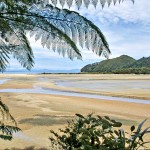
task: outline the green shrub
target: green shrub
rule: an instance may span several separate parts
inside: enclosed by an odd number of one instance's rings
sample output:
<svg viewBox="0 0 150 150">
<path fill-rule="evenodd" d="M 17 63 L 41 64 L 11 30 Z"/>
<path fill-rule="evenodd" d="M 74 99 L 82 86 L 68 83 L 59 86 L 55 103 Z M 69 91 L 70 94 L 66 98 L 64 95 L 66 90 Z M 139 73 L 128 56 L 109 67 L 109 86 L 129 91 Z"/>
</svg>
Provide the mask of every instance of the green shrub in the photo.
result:
<svg viewBox="0 0 150 150">
<path fill-rule="evenodd" d="M 97 116 L 93 116 L 93 114 L 89 114 L 89 115 L 85 117 L 79 114 L 76 114 L 77 118 L 76 120 L 72 120 L 71 122 L 68 122 L 68 126 L 64 129 L 60 129 L 60 134 L 57 133 L 51 130 L 51 137 L 49 138 L 52 146 L 52 149 L 57 150 L 55 149 L 64 150 L 137 150 L 140 148 L 144 147 L 145 143 L 149 143 L 144 141 L 143 137 L 145 134 L 150 132 L 150 131 L 148 131 L 150 127 L 149 127 L 144 130 L 141 129 L 146 120 L 139 124 L 138 128 L 135 131 L 135 126 L 131 126 L 130 130 L 132 130 L 130 134 L 121 129 L 122 123 L 113 120 L 106 116 L 105 117 Z"/>
</svg>

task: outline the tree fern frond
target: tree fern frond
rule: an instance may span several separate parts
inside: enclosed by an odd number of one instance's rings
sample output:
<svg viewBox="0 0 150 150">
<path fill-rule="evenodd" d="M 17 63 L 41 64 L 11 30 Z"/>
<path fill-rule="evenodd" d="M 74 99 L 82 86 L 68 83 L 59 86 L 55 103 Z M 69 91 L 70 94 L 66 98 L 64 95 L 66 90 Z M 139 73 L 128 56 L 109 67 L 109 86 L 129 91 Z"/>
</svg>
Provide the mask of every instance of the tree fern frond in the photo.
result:
<svg viewBox="0 0 150 150">
<path fill-rule="evenodd" d="M 35 40 L 41 40 L 41 44 L 46 47 L 55 51 L 62 55 L 66 54 L 70 59 L 77 58 L 77 59 L 81 59 L 81 55 L 77 47 L 67 34 L 71 34 L 69 32 L 63 33 L 64 27 L 62 26 L 61 30 L 57 28 L 52 24 L 46 20 L 43 16 L 37 15 L 37 12 L 34 13 L 28 10 L 28 15 L 24 14 L 19 14 L 19 12 L 17 12 L 17 16 L 15 11 L 3 15 L 0 14 L 0 20 L 3 22 L 0 25 L 1 28 L 0 37 L 4 42 L 3 46 L 1 43 L 0 52 L 0 71 L 4 71 L 6 68 L 9 62 L 9 55 L 13 55 L 21 64 L 24 68 L 25 67 L 30 70 L 32 67 L 34 63 L 32 50 L 28 41 L 25 34 L 26 32 L 30 32 L 30 35 L 35 35 Z M 67 49 L 65 54 L 63 48 Z M 68 52 L 73 56 L 68 56 Z M 68 25 L 64 25 L 66 29 Z M 74 52 L 69 52 L 69 51 L 73 51 Z M 22 9 L 21 11 L 20 13 L 22 13 Z"/>
<path fill-rule="evenodd" d="M 95 8 L 96 8 L 97 4 L 98 4 L 98 0 L 92 0 L 92 3 Z"/>
<path fill-rule="evenodd" d="M 99 54 L 102 54 L 99 52 L 105 50 L 105 55 L 107 58 L 110 52 L 108 44 L 104 36 L 98 27 L 97 27 L 90 21 L 84 17 L 73 11 L 65 10 L 67 9 L 62 10 L 56 7 L 54 7 L 51 5 L 49 5 L 44 8 L 39 10 L 40 14 L 39 15 L 43 16 L 47 21 L 58 29 L 65 33 L 66 35 L 70 37 L 75 44 L 77 44 L 79 43 L 81 47 L 85 47 L 84 46 L 93 51 L 100 56 Z M 95 39 L 93 38 L 94 34 L 96 35 L 96 40 L 98 40 L 94 42 Z M 35 11 L 38 15 L 38 10 L 36 9 L 32 11 L 34 12 Z M 97 44 L 97 46 L 93 46 L 92 44 Z M 92 49 L 92 47 L 94 48 L 96 49 Z M 69 28 L 70 30 L 67 29 Z"/>
<path fill-rule="evenodd" d="M 127 0 L 74 0 L 77 7 L 79 9 L 83 3 L 85 3 L 83 4 L 87 7 L 85 8 L 88 8 L 89 4 L 93 4 L 95 8 L 99 2 L 103 8 L 104 6 L 107 1 L 107 3 L 109 7 L 112 2 L 115 4 L 117 3 L 115 2 L 120 2 L 118 3 L 123 2 Z M 73 2 L 73 0 L 59 0 L 59 1 L 61 6 L 63 7 L 66 2 L 69 8 L 72 6 Z M 49 4 L 54 4 L 52 5 L 56 6 L 58 2 L 58 0 L 53 0 L 49 1 Z M 41 5 L 43 3 L 45 3 L 45 6 L 48 2 L 47 1 L 43 1 L 45 0 L 41 1 Z M 134 0 L 130 0 L 130 1 L 134 3 Z"/>
<path fill-rule="evenodd" d="M 62 7 L 63 8 L 65 4 L 65 1 L 63 0 L 59 0 L 60 4 Z"/>
<path fill-rule="evenodd" d="M 79 10 L 82 4 L 82 0 L 75 0 L 76 5 Z"/>
<path fill-rule="evenodd" d="M 54 4 L 55 7 L 57 4 L 57 0 L 51 0 L 52 4 Z"/>
<path fill-rule="evenodd" d="M 34 63 L 33 58 L 33 54 L 25 33 L 29 32 L 31 36 L 34 35 L 36 40 L 34 41 L 41 40 L 41 45 L 46 47 L 62 55 L 63 57 L 67 55 L 71 59 L 76 58 L 81 60 L 81 55 L 77 46 L 79 43 L 81 47 L 86 47 L 90 49 L 100 56 L 102 54 L 107 58 L 110 52 L 108 44 L 104 36 L 100 30 L 93 23 L 82 16 L 75 12 L 64 9 L 62 10 L 53 6 L 56 6 L 59 2 L 62 7 L 66 4 L 71 7 L 74 2 L 79 9 L 83 3 L 87 8 L 91 3 L 96 7 L 99 2 L 103 8 L 106 2 L 109 6 L 111 3 L 122 2 L 126 0 L 50 0 L 6 0 L 1 0 L 0 3 L 0 64 L 0 71 L 4 71 L 9 63 L 9 58 L 11 54 L 20 62 L 22 66 L 28 68 L 26 69 L 31 69 Z M 133 2 L 135 0 L 130 0 Z"/>
<path fill-rule="evenodd" d="M 107 0 L 108 5 L 109 7 L 112 2 L 112 0 Z"/>
<path fill-rule="evenodd" d="M 2 124 L 1 126 L 0 124 L 0 132 L 3 132 L 4 135 L 11 135 L 15 132 L 17 132 L 21 131 L 20 128 L 19 128 L 15 126 L 6 125 Z"/>
<path fill-rule="evenodd" d="M 0 72 L 3 72 L 6 68 L 9 62 L 8 60 L 10 57 L 9 56 L 10 52 L 8 47 L 2 39 L 0 39 Z"/>
<path fill-rule="evenodd" d="M 79 45 L 83 48 L 84 47 L 85 39 L 85 32 L 84 28 L 82 28 L 79 26 L 77 26 L 77 28 L 79 36 Z"/>
<path fill-rule="evenodd" d="M 0 134 L 0 139 L 5 140 L 11 141 L 12 139 L 12 135 L 6 135 Z"/>
<path fill-rule="evenodd" d="M 5 37 L 7 40 L 6 42 L 7 46 L 4 46 L 7 48 L 8 54 L 15 56 L 13 57 L 16 58 L 21 64 L 21 65 L 29 70 L 31 69 L 34 63 L 33 59 L 33 55 L 32 50 L 30 46 L 29 42 L 26 37 L 24 33 L 22 31 L 16 30 L 15 24 L 14 24 L 11 22 L 9 30 L 10 31 L 5 33 Z M 8 64 L 8 59 L 7 62 Z M 7 58 L 9 58 L 8 56 Z M 1 56 L 2 58 L 2 55 Z"/>
<path fill-rule="evenodd" d="M 73 0 L 66 0 L 66 2 L 69 8 L 72 6 Z"/>
<path fill-rule="evenodd" d="M 0 99 L 0 111 L 1 115 L 0 122 L 4 122 L 5 120 L 5 119 L 10 121 L 14 123 L 15 123 L 16 126 L 16 121 L 15 120 L 10 113 L 8 107 L 1 101 L 1 97 Z"/>
<path fill-rule="evenodd" d="M 102 7 L 103 9 L 106 3 L 106 0 L 100 0 L 100 3 Z M 117 0 L 115 0 L 115 1 L 116 1 Z"/>
<path fill-rule="evenodd" d="M 1 112 L 0 119 L 0 139 L 7 140 L 11 140 L 13 135 L 13 133 L 21 131 L 21 129 L 17 127 L 17 124 L 15 120 L 11 114 L 10 115 L 9 108 L 1 101 L 1 97 L 0 100 L 0 114 Z"/>
<path fill-rule="evenodd" d="M 117 0 L 115 0 L 113 1 L 114 5 L 117 3 Z"/>
<path fill-rule="evenodd" d="M 82 0 L 84 1 L 84 5 L 85 5 L 87 9 L 90 3 L 90 0 Z"/>
<path fill-rule="evenodd" d="M 73 51 L 72 55 L 73 53 L 74 59 L 75 58 L 80 59 L 81 59 L 81 55 L 80 52 L 74 42 L 68 37 L 66 33 L 63 32 L 63 31 L 56 27 L 50 22 L 48 20 L 41 17 L 42 18 L 37 18 L 39 19 L 35 22 L 32 22 L 32 17 L 30 18 L 28 18 L 32 24 L 33 29 L 31 31 L 33 34 L 33 30 L 35 31 L 34 34 L 36 38 L 36 33 L 39 35 L 38 39 L 41 38 L 43 47 L 44 46 L 46 46 L 51 49 L 56 51 L 57 49 L 57 47 L 62 50 L 64 43 L 66 43 L 67 46 L 65 47 L 66 49 L 66 51 Z M 30 31 L 30 27 L 26 27 L 28 28 L 26 29 Z M 71 59 L 73 58 L 72 56 L 71 56 L 68 57 Z M 49 42 L 51 45 L 52 46 L 48 46 Z M 50 42 L 51 39 L 51 44 Z M 40 35 L 39 33 L 40 31 Z M 39 32 L 36 32 L 37 31 Z"/>
</svg>

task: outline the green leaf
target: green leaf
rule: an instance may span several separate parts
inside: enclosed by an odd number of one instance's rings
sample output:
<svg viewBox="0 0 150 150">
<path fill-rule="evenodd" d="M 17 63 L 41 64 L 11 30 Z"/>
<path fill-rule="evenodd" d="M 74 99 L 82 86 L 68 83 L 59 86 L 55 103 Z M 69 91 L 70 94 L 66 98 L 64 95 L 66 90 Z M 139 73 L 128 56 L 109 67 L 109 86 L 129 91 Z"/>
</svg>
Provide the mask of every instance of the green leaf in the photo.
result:
<svg viewBox="0 0 150 150">
<path fill-rule="evenodd" d="M 135 126 L 133 126 L 135 125 L 131 126 L 131 127 L 130 129 L 132 133 L 135 129 Z"/>
<path fill-rule="evenodd" d="M 136 132 L 138 133 L 136 134 L 140 133 L 141 129 L 143 125 L 146 121 L 148 119 L 146 119 L 142 121 L 139 125 Z"/>
<path fill-rule="evenodd" d="M 84 116 L 80 114 L 74 114 L 80 118 L 83 118 L 84 120 Z"/>
<path fill-rule="evenodd" d="M 114 132 L 118 137 L 119 135 L 119 134 L 117 130 L 114 130 Z"/>
<path fill-rule="evenodd" d="M 107 116 L 103 116 L 108 120 L 109 120 L 111 119 Z"/>
<path fill-rule="evenodd" d="M 0 133 L 0 139 L 7 140 L 11 141 L 12 140 L 12 136 L 8 135 L 1 135 Z"/>
</svg>

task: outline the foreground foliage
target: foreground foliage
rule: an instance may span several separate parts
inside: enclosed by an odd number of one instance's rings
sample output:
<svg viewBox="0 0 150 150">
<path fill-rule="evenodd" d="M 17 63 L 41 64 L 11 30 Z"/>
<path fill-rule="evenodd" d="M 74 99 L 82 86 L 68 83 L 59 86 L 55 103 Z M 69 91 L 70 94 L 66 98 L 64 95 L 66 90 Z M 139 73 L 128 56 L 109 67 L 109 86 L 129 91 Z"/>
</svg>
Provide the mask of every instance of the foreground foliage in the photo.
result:
<svg viewBox="0 0 150 150">
<path fill-rule="evenodd" d="M 93 116 L 93 114 L 89 114 L 89 115 L 85 117 L 79 114 L 75 114 L 78 118 L 76 120 L 72 120 L 72 122 L 69 122 L 67 127 L 64 129 L 60 129 L 60 134 L 57 133 L 51 130 L 50 133 L 51 131 L 52 136 L 49 138 L 51 142 L 52 146 L 54 150 L 57 148 L 61 150 L 91 150 L 137 150 L 141 148 L 144 148 L 144 144 L 149 143 L 144 141 L 144 135 L 150 132 L 150 130 L 149 132 L 150 127 L 145 128 L 147 129 L 142 130 L 142 127 L 146 120 L 145 120 L 139 124 L 139 125 L 136 130 L 134 125 L 130 127 L 131 133 L 129 133 L 125 132 L 122 128 L 121 129 L 122 123 L 116 121 L 106 116 L 105 117 L 97 116 Z"/>
<path fill-rule="evenodd" d="M 20 131 L 21 131 L 21 129 L 17 127 L 17 124 L 15 120 L 11 114 L 10 113 L 8 107 L 1 101 L 1 97 L 0 99 L 0 114 L 1 112 L 0 119 L 0 139 L 7 140 L 12 140 L 13 136 L 13 133 Z"/>
</svg>

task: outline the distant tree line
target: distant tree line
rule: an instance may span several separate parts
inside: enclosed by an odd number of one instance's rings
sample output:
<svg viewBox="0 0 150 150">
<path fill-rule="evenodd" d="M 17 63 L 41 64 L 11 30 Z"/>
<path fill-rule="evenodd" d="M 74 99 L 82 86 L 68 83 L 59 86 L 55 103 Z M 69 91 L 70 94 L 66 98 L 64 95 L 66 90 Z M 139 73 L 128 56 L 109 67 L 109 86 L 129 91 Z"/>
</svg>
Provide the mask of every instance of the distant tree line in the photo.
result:
<svg viewBox="0 0 150 150">
<path fill-rule="evenodd" d="M 131 57 L 126 55 L 122 55 L 122 56 L 116 58 L 110 59 L 95 63 L 87 65 L 81 69 L 81 72 L 84 73 L 107 73 L 124 74 L 150 74 L 150 57 L 144 58 L 144 57 L 138 60 L 135 60 L 135 59 Z"/>
</svg>

